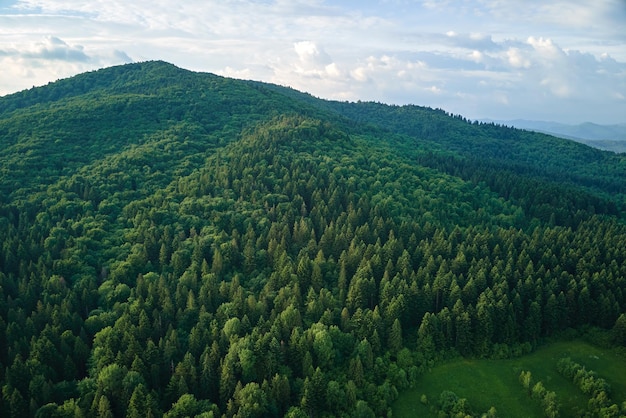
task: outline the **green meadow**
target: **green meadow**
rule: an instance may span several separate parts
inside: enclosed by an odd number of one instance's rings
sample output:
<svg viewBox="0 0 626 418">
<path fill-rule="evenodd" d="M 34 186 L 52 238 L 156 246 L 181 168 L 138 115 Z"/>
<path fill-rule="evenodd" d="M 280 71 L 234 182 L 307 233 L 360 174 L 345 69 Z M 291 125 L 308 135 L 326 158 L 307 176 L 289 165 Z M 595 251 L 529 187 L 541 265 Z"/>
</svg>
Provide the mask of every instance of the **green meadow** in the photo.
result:
<svg viewBox="0 0 626 418">
<path fill-rule="evenodd" d="M 414 388 L 402 392 L 393 407 L 393 417 L 400 418 L 422 416 L 437 416 L 436 405 L 442 391 L 449 390 L 468 400 L 475 414 L 485 412 L 493 406 L 501 417 L 542 417 L 544 414 L 539 402 L 530 398 L 519 382 L 520 372 L 526 370 L 532 372 L 533 382 L 542 381 L 547 390 L 556 392 L 558 401 L 561 406 L 560 417 L 574 417 L 576 410 L 586 410 L 588 399 L 576 386 L 557 372 L 556 364 L 559 359 L 566 356 L 594 371 L 611 385 L 613 403 L 619 404 L 626 399 L 626 359 L 609 349 L 603 349 L 580 340 L 557 342 L 541 347 L 531 354 L 519 358 L 503 360 L 487 360 L 457 359 L 435 367 L 420 377 Z M 427 405 L 421 402 L 422 395 L 426 395 Z"/>
</svg>

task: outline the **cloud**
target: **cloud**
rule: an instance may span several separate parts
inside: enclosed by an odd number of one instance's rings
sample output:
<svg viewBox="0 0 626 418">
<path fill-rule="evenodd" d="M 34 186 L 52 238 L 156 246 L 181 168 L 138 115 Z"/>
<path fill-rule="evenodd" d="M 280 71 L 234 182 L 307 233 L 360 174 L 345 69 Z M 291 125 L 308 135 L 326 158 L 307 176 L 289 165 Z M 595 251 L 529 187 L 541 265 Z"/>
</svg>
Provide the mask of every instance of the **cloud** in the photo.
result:
<svg viewBox="0 0 626 418">
<path fill-rule="evenodd" d="M 306 67 L 314 68 L 323 65 L 331 64 L 331 59 L 328 54 L 311 41 L 302 41 L 294 43 L 294 49 L 302 65 Z"/>
<path fill-rule="evenodd" d="M 515 47 L 510 47 L 506 52 L 507 60 L 510 65 L 515 68 L 529 68 L 531 65 L 530 59 L 528 59 L 520 49 Z"/>
<path fill-rule="evenodd" d="M 357 97 L 375 100 L 415 103 L 439 107 L 474 118 L 486 113 L 499 114 L 503 118 L 516 118 L 523 112 L 530 117 L 541 119 L 553 119 L 573 122 L 584 120 L 589 117 L 600 118 L 602 113 L 613 120 L 619 120 L 624 104 L 626 65 L 617 61 L 607 54 L 597 57 L 592 54 L 575 50 L 565 50 L 551 39 L 538 36 L 530 36 L 524 41 L 504 40 L 483 51 L 466 49 L 463 54 L 456 50 L 422 53 L 383 54 L 369 57 L 349 72 L 356 83 L 351 91 Z M 578 107 L 585 102 L 590 104 L 582 114 Z M 608 103 L 613 103 L 613 109 L 609 111 Z M 623 93 L 615 94 L 616 90 Z"/>
<path fill-rule="evenodd" d="M 597 120 L 624 121 L 626 88 L 626 34 L 622 30 L 626 15 L 623 0 L 600 0 L 591 3 L 581 0 L 490 0 L 436 1 L 384 0 L 373 2 L 314 0 L 188 0 L 182 3 L 169 0 L 137 0 L 130 3 L 119 0 L 20 0 L 0 8 L 0 63 L 3 75 L 0 84 L 0 94 L 104 66 L 137 60 L 162 59 L 192 70 L 214 72 L 232 77 L 255 79 L 286 85 L 326 98 L 348 100 L 375 100 L 399 104 L 410 103 L 440 107 L 474 118 L 528 117 L 527 113 L 543 113 L 543 119 L 554 117 L 579 121 L 590 117 L 589 106 L 593 106 Z"/>
<path fill-rule="evenodd" d="M 293 60 L 286 59 L 287 66 L 283 63 L 276 65 L 274 69 L 278 73 L 282 73 L 284 77 L 289 77 L 288 73 L 305 78 L 300 81 L 294 79 L 290 80 L 301 88 L 309 84 L 308 78 L 325 79 L 334 86 L 336 81 L 341 79 L 346 82 L 346 76 L 339 66 L 323 48 L 315 42 L 311 41 L 298 41 L 293 44 L 293 49 L 297 58 Z"/>
<path fill-rule="evenodd" d="M 240 79 L 250 79 L 252 75 L 251 69 L 246 68 L 238 70 L 228 66 L 223 69 L 216 72 L 216 73 L 225 77 Z"/>
<path fill-rule="evenodd" d="M 2 68 L 2 77 L 0 77 L 0 94 L 28 88 L 39 85 L 75 74 L 106 66 L 124 63 L 128 63 L 133 61 L 126 52 L 118 49 L 109 49 L 87 48 L 81 45 L 70 43 L 56 36 L 46 36 L 30 41 L 29 37 L 19 36 L 14 36 L 9 38 L 12 42 L 4 44 L 0 43 L 0 68 Z"/>
<path fill-rule="evenodd" d="M 622 18 L 626 16 L 626 6 L 622 0 L 600 0 L 592 2 L 585 0 L 509 0 L 505 1 L 499 0 L 478 0 L 468 2 L 475 11 L 485 16 L 497 19 L 503 23 L 517 23 L 530 24 L 534 27 L 538 25 L 549 25 L 563 28 L 612 30 L 611 26 L 615 23 L 623 22 Z M 444 11 L 449 12 L 450 7 Z"/>
<path fill-rule="evenodd" d="M 85 54 L 83 47 L 79 45 L 71 46 L 59 38 L 52 36 L 46 36 L 43 41 L 35 45 L 33 49 L 21 52 L 21 54 L 24 58 L 31 59 L 59 60 L 71 62 L 87 62 L 91 59 Z"/>
<path fill-rule="evenodd" d="M 111 57 L 114 62 L 125 63 L 129 63 L 133 62 L 133 59 L 127 55 L 124 51 L 119 50 L 115 49 L 117 50 L 113 50 L 112 55 Z"/>
<path fill-rule="evenodd" d="M 441 36 L 440 40 L 444 44 L 456 47 L 486 51 L 496 50 L 501 47 L 495 42 L 494 42 L 491 36 L 479 32 L 460 34 L 453 31 L 448 31 L 445 38 Z"/>
</svg>

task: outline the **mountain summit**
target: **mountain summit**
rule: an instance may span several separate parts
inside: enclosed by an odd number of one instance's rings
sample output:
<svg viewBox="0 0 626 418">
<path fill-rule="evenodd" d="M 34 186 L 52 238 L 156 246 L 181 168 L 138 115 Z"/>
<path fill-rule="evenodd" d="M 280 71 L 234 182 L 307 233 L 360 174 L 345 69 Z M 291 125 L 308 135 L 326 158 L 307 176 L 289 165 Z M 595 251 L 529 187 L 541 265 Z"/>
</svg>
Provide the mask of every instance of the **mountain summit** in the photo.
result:
<svg viewBox="0 0 626 418">
<path fill-rule="evenodd" d="M 626 308 L 626 229 L 624 225 L 625 157 L 563 139 L 491 124 L 476 123 L 427 107 L 326 101 L 285 87 L 187 71 L 163 62 L 147 62 L 103 69 L 0 98 L 0 337 L 0 416 L 349 416 L 387 416 L 397 396 L 438 360 L 448 356 L 503 357 L 526 354 L 546 337 L 574 327 L 612 327 Z"/>
</svg>

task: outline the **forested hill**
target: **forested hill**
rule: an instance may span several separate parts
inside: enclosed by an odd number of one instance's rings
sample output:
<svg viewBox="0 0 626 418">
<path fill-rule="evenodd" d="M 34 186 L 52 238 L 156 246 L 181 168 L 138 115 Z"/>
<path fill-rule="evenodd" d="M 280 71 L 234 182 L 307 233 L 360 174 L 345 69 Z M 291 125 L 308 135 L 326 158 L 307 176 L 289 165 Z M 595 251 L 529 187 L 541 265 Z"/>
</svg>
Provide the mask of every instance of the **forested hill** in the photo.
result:
<svg viewBox="0 0 626 418">
<path fill-rule="evenodd" d="M 508 357 L 528 352 L 545 338 L 568 328 L 626 326 L 626 294 L 625 157 L 548 136 L 469 121 L 430 108 L 326 101 L 283 87 L 186 71 L 162 62 L 148 62 L 105 69 L 0 98 L 0 416 L 224 416 L 228 417 L 303 416 L 386 416 L 399 391 L 414 383 L 419 375 L 445 356 Z"/>
</svg>

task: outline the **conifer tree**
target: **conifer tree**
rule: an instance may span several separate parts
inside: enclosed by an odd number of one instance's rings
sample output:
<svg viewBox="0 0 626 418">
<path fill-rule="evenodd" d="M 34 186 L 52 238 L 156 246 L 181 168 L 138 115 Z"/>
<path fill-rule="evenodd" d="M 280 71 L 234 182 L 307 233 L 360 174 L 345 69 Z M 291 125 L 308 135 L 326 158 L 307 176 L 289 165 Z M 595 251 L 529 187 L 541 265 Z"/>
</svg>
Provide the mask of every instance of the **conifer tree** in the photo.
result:
<svg viewBox="0 0 626 418">
<path fill-rule="evenodd" d="M 391 353 L 395 355 L 401 350 L 403 346 L 402 337 L 402 330 L 400 322 L 398 318 L 396 318 L 393 323 L 393 324 L 389 333 L 389 337 L 388 346 Z"/>
</svg>

